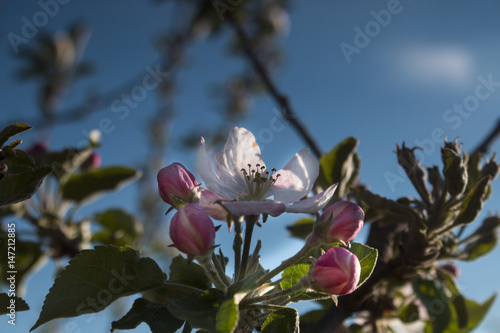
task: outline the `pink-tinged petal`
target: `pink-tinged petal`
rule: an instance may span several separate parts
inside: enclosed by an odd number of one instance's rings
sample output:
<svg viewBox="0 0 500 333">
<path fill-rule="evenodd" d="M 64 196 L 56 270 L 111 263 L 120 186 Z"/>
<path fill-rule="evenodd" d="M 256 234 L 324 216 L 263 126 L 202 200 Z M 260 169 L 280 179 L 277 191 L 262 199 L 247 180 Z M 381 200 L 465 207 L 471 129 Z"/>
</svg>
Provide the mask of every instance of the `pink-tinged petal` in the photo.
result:
<svg viewBox="0 0 500 333">
<path fill-rule="evenodd" d="M 333 196 L 338 185 L 337 184 L 332 185 L 324 191 L 312 197 L 302 200 L 296 202 L 286 207 L 286 211 L 290 213 L 305 213 L 312 214 L 317 212 L 323 208 L 330 200 Z"/>
<path fill-rule="evenodd" d="M 207 212 L 209 216 L 217 220 L 226 221 L 228 212 L 219 204 L 215 202 L 219 200 L 225 200 L 208 190 L 203 190 L 201 194 L 200 199 L 199 205 Z"/>
<path fill-rule="evenodd" d="M 159 170 L 157 178 L 159 193 L 163 201 L 171 205 L 175 205 L 170 196 L 174 196 L 186 202 L 191 202 L 196 191 L 195 189 L 198 184 L 194 176 L 180 163 L 173 163 Z"/>
<path fill-rule="evenodd" d="M 271 202 L 249 201 L 232 201 L 223 203 L 232 214 L 238 216 L 257 215 L 261 214 L 266 213 L 274 217 L 278 216 L 285 212 L 286 207 L 283 203 Z"/>
<path fill-rule="evenodd" d="M 212 248 L 214 244 L 215 234 L 215 228 L 212 221 L 206 212 L 198 204 L 190 203 L 178 210 L 172 218 L 170 226 L 170 236 L 178 250 L 189 255 L 200 255 L 204 254 Z"/>
<path fill-rule="evenodd" d="M 339 201 L 329 207 L 324 211 L 319 220 L 330 224 L 329 229 L 329 233 L 330 237 L 346 241 L 350 241 L 354 239 L 362 228 L 364 221 L 364 213 L 361 207 L 354 203 L 347 201 Z"/>
<path fill-rule="evenodd" d="M 224 197 L 231 199 L 235 199 L 236 197 L 233 191 L 220 181 L 217 175 L 214 173 L 210 159 L 206 150 L 205 142 L 203 138 L 201 140 L 201 147 L 198 156 L 197 165 L 197 169 L 205 185 L 208 189 L 214 193 L 219 196 Z"/>
<path fill-rule="evenodd" d="M 351 293 L 355 290 L 360 279 L 361 267 L 359 260 L 356 255 L 344 248 L 338 247 L 330 249 L 325 253 L 316 261 L 313 273 L 313 278 L 322 291 L 335 295 L 343 295 Z"/>
<path fill-rule="evenodd" d="M 304 148 L 295 155 L 287 164 L 284 168 L 276 172 L 276 175 L 280 175 L 274 185 L 267 194 L 274 195 L 274 200 L 279 202 L 288 203 L 292 203 L 299 200 L 310 192 L 315 181 L 319 173 L 319 162 L 311 153 L 310 148 Z"/>
</svg>

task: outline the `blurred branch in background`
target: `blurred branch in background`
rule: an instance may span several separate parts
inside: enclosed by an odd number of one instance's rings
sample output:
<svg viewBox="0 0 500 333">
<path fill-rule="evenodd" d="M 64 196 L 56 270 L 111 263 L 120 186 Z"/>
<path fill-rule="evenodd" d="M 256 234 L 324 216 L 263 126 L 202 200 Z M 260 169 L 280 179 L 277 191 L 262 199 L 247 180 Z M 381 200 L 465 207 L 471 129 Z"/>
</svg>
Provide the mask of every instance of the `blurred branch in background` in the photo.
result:
<svg viewBox="0 0 500 333">
<path fill-rule="evenodd" d="M 491 148 L 495 141 L 499 138 L 500 134 L 500 119 L 499 119 L 496 125 L 490 132 L 488 135 L 486 135 L 479 145 L 474 150 L 474 152 L 485 154 L 489 152 Z"/>
<path fill-rule="evenodd" d="M 305 126 L 298 118 L 296 113 L 293 109 L 289 98 L 279 90 L 275 83 L 271 78 L 268 70 L 264 64 L 259 59 L 256 53 L 254 52 L 250 38 L 247 35 L 244 29 L 236 17 L 232 13 L 228 15 L 228 19 L 235 30 L 245 54 L 251 63 L 255 71 L 264 83 L 269 93 L 280 107 L 283 117 L 290 122 L 299 135 L 311 149 L 316 157 L 321 158 L 322 153 L 317 143 Z"/>
</svg>

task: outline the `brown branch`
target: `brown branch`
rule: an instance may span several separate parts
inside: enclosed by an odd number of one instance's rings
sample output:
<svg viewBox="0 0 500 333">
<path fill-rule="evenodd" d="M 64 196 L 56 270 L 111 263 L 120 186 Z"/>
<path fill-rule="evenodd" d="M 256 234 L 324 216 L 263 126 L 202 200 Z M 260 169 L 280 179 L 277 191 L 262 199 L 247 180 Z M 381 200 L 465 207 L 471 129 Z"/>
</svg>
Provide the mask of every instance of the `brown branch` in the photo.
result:
<svg viewBox="0 0 500 333">
<path fill-rule="evenodd" d="M 270 93 L 281 108 L 284 119 L 288 120 L 317 157 L 320 158 L 322 154 L 321 150 L 305 126 L 301 123 L 292 107 L 288 97 L 279 91 L 276 85 L 271 78 L 265 66 L 258 58 L 252 47 L 251 42 L 248 36 L 241 25 L 232 13 L 228 15 L 228 20 L 235 30 L 245 53 L 251 64 L 262 80 Z"/>
<path fill-rule="evenodd" d="M 496 125 L 487 137 L 484 138 L 482 142 L 478 145 L 474 151 L 474 153 L 477 153 L 486 154 L 490 149 L 495 140 L 497 140 L 500 135 L 500 119 L 499 119 Z"/>
</svg>

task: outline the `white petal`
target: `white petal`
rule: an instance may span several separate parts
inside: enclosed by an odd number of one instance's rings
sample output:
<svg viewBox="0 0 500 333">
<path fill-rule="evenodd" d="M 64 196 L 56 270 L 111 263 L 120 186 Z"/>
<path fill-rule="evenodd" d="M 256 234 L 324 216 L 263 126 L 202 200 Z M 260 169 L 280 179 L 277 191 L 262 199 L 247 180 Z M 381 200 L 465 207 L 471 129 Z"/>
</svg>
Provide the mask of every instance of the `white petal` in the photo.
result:
<svg viewBox="0 0 500 333">
<path fill-rule="evenodd" d="M 330 200 L 335 192 L 335 191 L 339 183 L 332 185 L 324 191 L 312 197 L 302 200 L 296 202 L 291 205 L 287 205 L 286 211 L 290 213 L 307 213 L 312 214 L 317 212 L 323 208 Z"/>
<path fill-rule="evenodd" d="M 277 172 L 276 175 L 280 175 L 274 185 L 267 194 L 274 195 L 274 200 L 279 202 L 288 203 L 296 202 L 310 192 L 315 181 L 319 173 L 319 162 L 311 153 L 310 148 L 305 148 L 300 151 L 289 161 L 285 167 Z"/>
<path fill-rule="evenodd" d="M 285 212 L 286 206 L 282 203 L 273 202 L 255 201 L 235 201 L 231 202 L 225 202 L 223 203 L 232 214 L 237 216 L 258 215 L 264 213 L 268 213 L 270 216 L 275 217 L 280 215 Z"/>
<path fill-rule="evenodd" d="M 241 191 L 247 190 L 247 186 L 243 178 L 243 174 L 239 169 L 237 172 L 232 164 L 228 163 L 227 158 L 223 151 L 214 154 L 215 166 L 215 170 L 221 182 L 225 184 L 228 188 L 232 190 L 232 196 L 228 199 L 237 199 Z"/>
<path fill-rule="evenodd" d="M 202 137 L 201 143 L 201 147 L 198 155 L 197 166 L 197 170 L 201 177 L 204 183 L 207 188 L 218 196 L 231 199 L 235 199 L 234 192 L 219 180 L 219 177 L 214 173 L 211 162 L 206 151 L 205 141 Z"/>
<path fill-rule="evenodd" d="M 234 127 L 231 131 L 228 140 L 223 149 L 222 152 L 223 157 L 219 158 L 230 172 L 232 174 L 238 174 L 243 179 L 241 169 L 248 169 L 248 164 L 251 164 L 254 168 L 256 164 L 264 165 L 261 155 L 261 152 L 253 134 L 245 128 Z"/>
</svg>

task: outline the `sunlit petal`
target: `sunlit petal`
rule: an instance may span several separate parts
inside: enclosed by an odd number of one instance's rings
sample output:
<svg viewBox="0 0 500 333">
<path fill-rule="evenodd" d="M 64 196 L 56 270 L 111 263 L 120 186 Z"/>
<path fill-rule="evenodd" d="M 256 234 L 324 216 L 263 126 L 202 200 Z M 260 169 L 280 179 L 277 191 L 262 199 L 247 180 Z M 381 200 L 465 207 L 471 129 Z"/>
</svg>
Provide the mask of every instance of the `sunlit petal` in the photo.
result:
<svg viewBox="0 0 500 333">
<path fill-rule="evenodd" d="M 319 173 L 319 162 L 312 154 L 309 148 L 305 148 L 300 151 L 289 161 L 285 167 L 277 172 L 280 176 L 278 177 L 276 182 L 269 192 L 269 195 L 274 195 L 274 200 L 280 202 L 291 203 L 299 200 L 310 192 L 315 181 Z"/>
<path fill-rule="evenodd" d="M 328 188 L 324 191 L 312 197 L 302 200 L 296 202 L 286 207 L 286 211 L 290 213 L 307 213 L 312 214 L 317 212 L 323 208 L 330 200 L 333 196 L 338 185 L 339 184 L 334 184 Z"/>
</svg>

